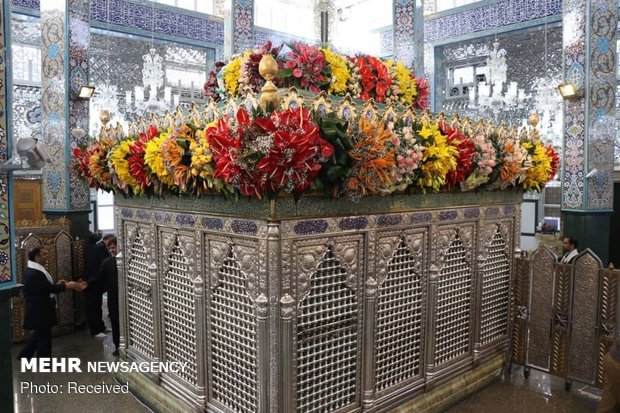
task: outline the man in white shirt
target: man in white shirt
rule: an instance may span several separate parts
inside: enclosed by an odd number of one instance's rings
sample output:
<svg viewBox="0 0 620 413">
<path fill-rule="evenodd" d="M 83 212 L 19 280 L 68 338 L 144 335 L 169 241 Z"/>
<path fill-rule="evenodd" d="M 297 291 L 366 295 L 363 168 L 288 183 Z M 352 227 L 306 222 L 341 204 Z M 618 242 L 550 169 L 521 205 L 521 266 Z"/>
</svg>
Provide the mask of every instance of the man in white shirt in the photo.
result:
<svg viewBox="0 0 620 413">
<path fill-rule="evenodd" d="M 578 252 L 577 248 L 578 244 L 577 240 L 570 236 L 565 236 L 563 239 L 563 248 L 564 254 L 561 259 L 559 263 L 572 263 L 577 256 Z"/>
</svg>

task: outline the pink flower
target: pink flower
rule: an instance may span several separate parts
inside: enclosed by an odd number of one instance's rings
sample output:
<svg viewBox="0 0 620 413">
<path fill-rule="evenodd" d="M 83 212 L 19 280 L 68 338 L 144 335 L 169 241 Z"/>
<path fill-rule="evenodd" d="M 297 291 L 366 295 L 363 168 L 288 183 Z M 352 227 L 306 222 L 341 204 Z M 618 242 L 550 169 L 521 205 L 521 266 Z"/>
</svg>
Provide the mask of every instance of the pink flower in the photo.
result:
<svg viewBox="0 0 620 413">
<path fill-rule="evenodd" d="M 303 74 L 302 70 L 299 68 L 295 68 L 292 73 L 294 77 L 299 78 L 301 78 Z"/>
</svg>

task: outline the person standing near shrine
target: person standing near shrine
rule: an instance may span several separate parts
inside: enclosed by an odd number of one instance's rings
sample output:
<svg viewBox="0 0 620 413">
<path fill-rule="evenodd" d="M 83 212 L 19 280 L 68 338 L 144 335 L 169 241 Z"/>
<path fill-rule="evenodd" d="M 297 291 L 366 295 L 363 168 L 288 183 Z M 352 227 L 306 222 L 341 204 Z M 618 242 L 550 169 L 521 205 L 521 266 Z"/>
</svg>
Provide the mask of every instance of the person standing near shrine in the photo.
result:
<svg viewBox="0 0 620 413">
<path fill-rule="evenodd" d="M 100 267 L 104 260 L 110 256 L 108 246 L 112 241 L 116 243 L 116 236 L 108 233 L 102 240 L 91 247 L 88 253 L 86 263 L 86 280 L 88 284 L 86 291 L 86 310 L 87 320 L 91 335 L 98 338 L 104 338 L 106 335 L 106 327 L 103 321 L 102 306 L 102 298 L 104 290 L 101 284 L 96 282 Z"/>
<path fill-rule="evenodd" d="M 56 295 L 64 291 L 68 288 L 77 291 L 82 291 L 87 285 L 83 282 L 79 282 L 60 280 L 55 284 L 50 274 L 44 267 L 47 263 L 48 251 L 43 247 L 35 247 L 28 254 L 27 268 L 23 275 L 23 293 L 25 301 L 25 312 L 23 324 L 23 328 L 32 331 L 24 347 L 17 357 L 31 359 L 35 355 L 40 358 L 45 357 L 51 357 L 51 332 L 53 325 L 57 324 L 56 307 Z"/>
<path fill-rule="evenodd" d="M 570 236 L 565 236 L 563 239 L 563 250 L 564 254 L 560 260 L 560 263 L 572 263 L 577 256 L 578 252 L 577 245 L 578 247 L 578 241 Z"/>
</svg>

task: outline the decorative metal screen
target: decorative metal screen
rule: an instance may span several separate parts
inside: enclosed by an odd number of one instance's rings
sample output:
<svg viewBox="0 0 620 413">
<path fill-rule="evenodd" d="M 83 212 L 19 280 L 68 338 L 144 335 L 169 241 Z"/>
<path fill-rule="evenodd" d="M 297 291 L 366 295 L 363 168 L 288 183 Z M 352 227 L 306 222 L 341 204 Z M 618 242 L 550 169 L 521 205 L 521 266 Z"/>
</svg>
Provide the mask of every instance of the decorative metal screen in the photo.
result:
<svg viewBox="0 0 620 413">
<path fill-rule="evenodd" d="M 472 275 L 471 268 L 466 259 L 468 254 L 458 233 L 457 232 L 444 258 L 444 264 L 439 276 L 437 291 L 435 346 L 435 364 L 441 364 L 467 353 L 469 349 L 471 290 L 471 281 Z"/>
<path fill-rule="evenodd" d="M 506 252 L 506 243 L 501 234 L 498 227 L 495 233 L 487 254 L 482 273 L 482 291 L 480 339 L 481 343 L 485 344 L 506 336 L 508 332 L 508 311 L 510 280 L 510 270 L 509 261 Z"/>
<path fill-rule="evenodd" d="M 252 301 L 246 293 L 246 281 L 232 250 L 218 271 L 219 285 L 212 294 L 211 315 L 212 388 L 213 392 L 213 398 L 237 412 L 258 412 L 257 379 L 257 344 L 254 308 Z"/>
<path fill-rule="evenodd" d="M 419 374 L 420 361 L 422 318 L 422 288 L 421 275 L 416 270 L 416 260 L 402 238 L 388 265 L 388 274 L 379 291 L 379 298 L 377 307 L 376 356 L 376 390 L 383 390 Z"/>
<path fill-rule="evenodd" d="M 347 272 L 333 254 L 331 246 L 329 246 L 325 255 L 315 274 L 311 277 L 309 295 L 300 302 L 297 329 L 297 412 L 331 412 L 355 402 L 356 393 L 358 313 L 356 293 L 346 285 Z"/>
<path fill-rule="evenodd" d="M 151 285 L 146 250 L 142 239 L 138 231 L 131 245 L 131 258 L 128 263 L 127 270 L 127 282 L 128 326 L 129 346 L 135 348 L 148 357 L 154 357 L 153 320 L 153 311 Z"/>
<path fill-rule="evenodd" d="M 190 269 L 184 253 L 177 241 L 168 258 L 168 271 L 163 280 L 163 304 L 164 338 L 165 342 L 164 353 L 167 361 L 186 363 L 185 368 L 178 373 L 181 378 L 192 384 L 196 384 L 196 343 L 195 320 L 195 306 L 193 290 L 193 282 L 190 276 Z"/>
</svg>

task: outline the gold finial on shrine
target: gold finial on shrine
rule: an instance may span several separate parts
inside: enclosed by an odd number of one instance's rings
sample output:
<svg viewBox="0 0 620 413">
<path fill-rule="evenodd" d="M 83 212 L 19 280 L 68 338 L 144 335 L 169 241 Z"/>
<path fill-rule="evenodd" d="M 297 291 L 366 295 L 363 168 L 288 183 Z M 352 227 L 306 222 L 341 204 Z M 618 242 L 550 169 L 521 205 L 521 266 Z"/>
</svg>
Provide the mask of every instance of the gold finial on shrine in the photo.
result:
<svg viewBox="0 0 620 413">
<path fill-rule="evenodd" d="M 539 114 L 535 111 L 531 113 L 528 118 L 528 123 L 534 128 L 536 128 L 540 120 Z"/>
<path fill-rule="evenodd" d="M 277 62 L 271 54 L 265 54 L 262 58 L 259 64 L 259 73 L 266 81 L 266 82 L 261 91 L 260 102 L 261 106 L 265 111 L 269 108 L 273 109 L 277 108 L 279 101 L 277 94 L 277 89 L 272 81 L 278 70 Z"/>
<path fill-rule="evenodd" d="M 102 129 L 106 129 L 107 125 L 111 119 L 111 114 L 109 110 L 107 109 L 101 109 L 99 112 L 99 120 L 101 121 L 102 125 Z"/>
<path fill-rule="evenodd" d="M 540 118 L 539 114 L 535 111 L 530 114 L 528 118 L 528 122 L 531 126 L 530 135 L 530 139 L 536 141 L 540 140 L 540 134 L 537 128 L 537 126 L 540 120 Z"/>
</svg>

